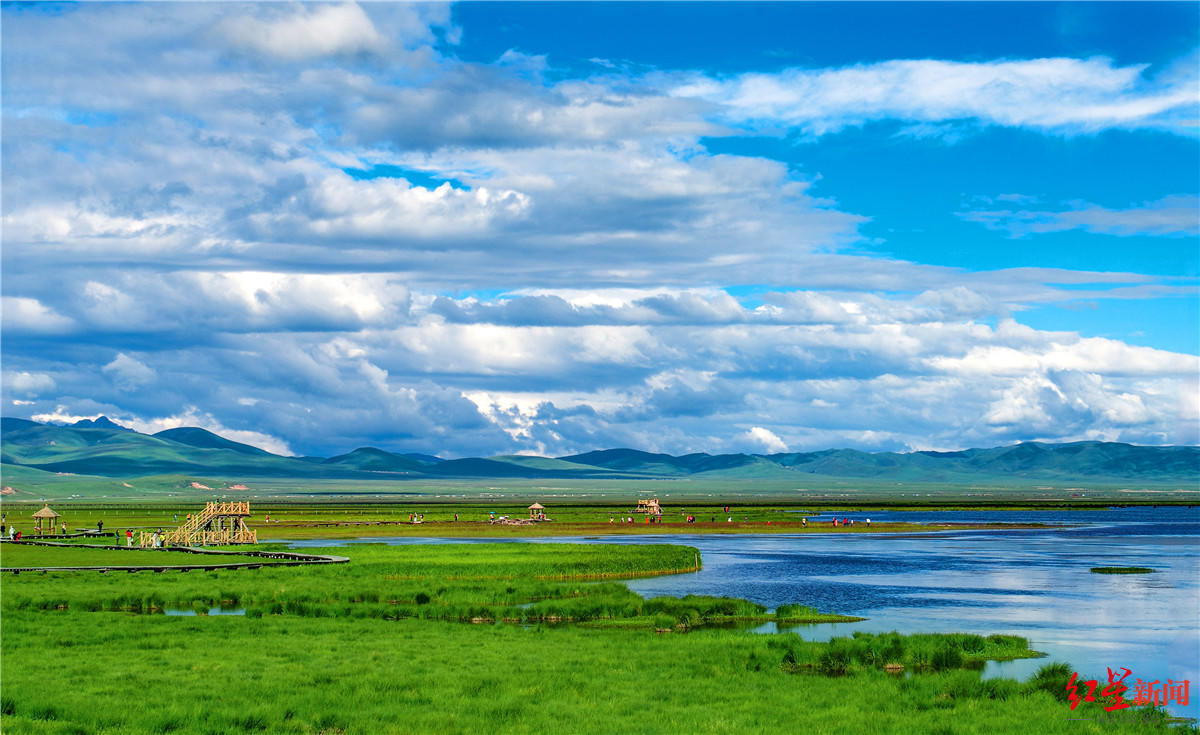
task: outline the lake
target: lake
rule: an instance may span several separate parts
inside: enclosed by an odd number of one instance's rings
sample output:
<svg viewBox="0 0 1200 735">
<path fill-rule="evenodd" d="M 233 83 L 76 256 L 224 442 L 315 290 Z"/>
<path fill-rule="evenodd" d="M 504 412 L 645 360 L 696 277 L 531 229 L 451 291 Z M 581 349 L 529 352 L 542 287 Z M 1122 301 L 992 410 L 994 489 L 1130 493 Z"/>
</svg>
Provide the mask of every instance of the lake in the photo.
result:
<svg viewBox="0 0 1200 735">
<path fill-rule="evenodd" d="M 806 639 L 821 640 L 863 631 L 1004 633 L 1024 636 L 1049 658 L 988 664 L 983 676 L 1027 677 L 1047 661 L 1068 661 L 1083 677 L 1106 679 L 1106 667 L 1131 669 L 1129 697 L 1135 680 L 1200 683 L 1200 508 L 1163 507 L 1081 511 L 1044 511 L 836 512 L 809 520 L 819 524 L 835 517 L 927 523 L 1010 522 L 1059 524 L 1051 528 L 901 534 L 897 535 L 829 533 L 794 535 L 697 535 L 524 539 L 531 542 L 602 543 L 682 543 L 700 548 L 705 569 L 696 573 L 630 580 L 627 585 L 644 596 L 700 594 L 734 596 L 771 606 L 798 602 L 828 611 L 865 616 L 866 622 L 787 627 Z M 1141 575 L 1098 575 L 1088 570 L 1096 566 L 1145 566 L 1158 571 Z M 358 542 L 411 543 L 462 543 L 467 539 L 365 538 Z M 1169 705 L 1174 714 L 1200 718 L 1200 699 L 1192 698 L 1187 706 Z M 341 539 L 290 542 L 296 547 L 337 546 L 348 542 Z M 756 632 L 776 632 L 773 623 Z"/>
</svg>

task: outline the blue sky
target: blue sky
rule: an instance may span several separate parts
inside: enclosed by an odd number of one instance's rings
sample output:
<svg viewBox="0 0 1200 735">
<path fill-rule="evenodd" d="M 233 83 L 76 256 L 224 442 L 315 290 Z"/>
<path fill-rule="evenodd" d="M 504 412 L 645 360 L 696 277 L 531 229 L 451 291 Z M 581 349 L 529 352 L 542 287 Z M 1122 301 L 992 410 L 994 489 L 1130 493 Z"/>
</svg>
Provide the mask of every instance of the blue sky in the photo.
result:
<svg viewBox="0 0 1200 735">
<path fill-rule="evenodd" d="M 620 445 L 667 452 L 950 449 L 1034 440 L 1106 439 L 1151 444 L 1200 443 L 1200 213 L 1200 7 L 1193 3 L 810 3 L 136 4 L 3 4 L 3 414 L 58 422 L 104 414 L 144 431 L 194 424 L 280 452 L 329 455 L 365 445 L 454 456 L 523 452 L 556 455 Z"/>
</svg>

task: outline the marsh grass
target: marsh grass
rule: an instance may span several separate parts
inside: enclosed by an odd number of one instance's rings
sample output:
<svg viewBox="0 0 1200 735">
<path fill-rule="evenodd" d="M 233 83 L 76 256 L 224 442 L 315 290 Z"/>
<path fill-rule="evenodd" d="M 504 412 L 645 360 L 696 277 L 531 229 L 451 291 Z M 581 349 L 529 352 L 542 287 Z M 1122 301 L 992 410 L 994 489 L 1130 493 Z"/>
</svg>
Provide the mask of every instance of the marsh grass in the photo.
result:
<svg viewBox="0 0 1200 735">
<path fill-rule="evenodd" d="M 1157 570 L 1151 568 L 1139 567 L 1110 567 L 1094 567 L 1090 569 L 1090 573 L 1101 574 L 1143 574 L 1156 572 Z"/>
<path fill-rule="evenodd" d="M 322 733 L 542 733 L 813 732 L 930 733 L 1037 732 L 1041 733 L 1166 732 L 1166 724 L 1072 722 L 1065 718 L 1103 712 L 1087 704 L 1072 714 L 1060 693 L 1010 681 L 981 682 L 977 672 L 957 669 L 898 678 L 874 669 L 851 670 L 839 676 L 787 673 L 782 666 L 788 654 L 816 661 L 829 646 L 789 635 L 757 636 L 723 630 L 661 636 L 641 632 L 541 626 L 454 626 L 412 619 L 399 621 L 266 617 L 181 618 L 68 613 L 27 615 L 5 620 L 3 709 L 5 733 Z M 45 646 L 48 634 L 73 640 L 71 647 Z"/>
<path fill-rule="evenodd" d="M 735 733 L 752 732 L 989 733 L 996 732 L 1093 733 L 1165 731 L 1165 724 L 1068 722 L 1097 708 L 1068 711 L 1057 668 L 1027 684 L 980 681 L 978 672 L 961 668 L 979 658 L 1031 655 L 1024 640 L 1016 637 L 862 635 L 816 644 L 792 634 L 761 636 L 703 627 L 706 619 L 767 615 L 761 606 L 742 600 L 698 596 L 644 600 L 620 583 L 588 581 L 598 573 L 648 573 L 687 566 L 695 551 L 686 547 L 475 544 L 463 546 L 351 547 L 349 565 L 118 576 L 60 571 L 5 579 L 0 595 L 4 629 L 0 667 L 3 731 L 7 733 L 168 733 L 214 735 L 225 733 Z M 177 617 L 147 613 L 171 607 L 246 606 L 247 616 Z M 887 664 L 902 660 L 906 675 L 887 674 Z M 596 629 L 575 621 L 627 625 Z"/>
</svg>

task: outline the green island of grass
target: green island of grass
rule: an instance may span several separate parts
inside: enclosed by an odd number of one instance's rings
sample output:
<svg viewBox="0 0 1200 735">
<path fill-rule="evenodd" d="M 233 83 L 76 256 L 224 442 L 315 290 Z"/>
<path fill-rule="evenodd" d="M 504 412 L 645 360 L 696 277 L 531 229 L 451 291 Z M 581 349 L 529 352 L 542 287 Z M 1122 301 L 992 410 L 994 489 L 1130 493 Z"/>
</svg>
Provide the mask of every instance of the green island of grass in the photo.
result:
<svg viewBox="0 0 1200 735">
<path fill-rule="evenodd" d="M 1115 567 L 1108 566 L 1104 567 L 1094 567 L 1090 569 L 1090 573 L 1101 574 L 1143 574 L 1156 572 L 1155 569 L 1143 567 Z"/>
<path fill-rule="evenodd" d="M 348 564 L 126 575 L 64 570 L 5 578 L 0 594 L 4 633 L 0 653 L 0 711 L 6 733 L 374 733 L 591 733 L 863 731 L 911 733 L 934 732 L 951 722 L 958 733 L 1026 732 L 1032 722 L 1044 733 L 1168 732 L 1169 717 L 1154 708 L 1102 724 L 1067 719 L 1103 715 L 1103 702 L 1086 702 L 1072 713 L 1062 693 L 1072 670 L 1064 664 L 1046 666 L 1031 682 L 980 678 L 982 660 L 1037 656 L 1025 639 L 1013 636 L 856 634 L 820 644 L 792 634 L 758 635 L 719 626 L 729 620 L 771 617 L 760 605 L 744 600 L 700 596 L 643 599 L 612 578 L 695 570 L 701 562 L 694 548 L 670 545 L 475 544 L 355 545 L 330 551 L 351 557 Z M 202 610 L 214 606 L 244 610 L 244 615 L 180 616 L 158 614 L 171 608 Z M 778 620 L 806 619 L 812 609 L 790 604 L 775 611 Z"/>
</svg>

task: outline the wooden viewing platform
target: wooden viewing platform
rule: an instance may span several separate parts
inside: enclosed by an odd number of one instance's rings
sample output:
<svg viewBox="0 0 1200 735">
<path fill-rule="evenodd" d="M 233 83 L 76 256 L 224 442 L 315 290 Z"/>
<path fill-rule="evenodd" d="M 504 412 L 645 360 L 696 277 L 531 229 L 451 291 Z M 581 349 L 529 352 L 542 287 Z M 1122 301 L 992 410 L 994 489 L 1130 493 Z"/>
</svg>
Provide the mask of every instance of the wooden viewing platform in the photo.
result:
<svg viewBox="0 0 1200 735">
<path fill-rule="evenodd" d="M 208 502 L 202 512 L 191 516 L 184 524 L 163 534 L 158 540 L 158 546 L 190 547 L 210 545 L 257 544 L 257 531 L 247 527 L 244 519 L 251 515 L 249 501 L 232 501 L 228 502 Z M 139 546 L 154 548 L 157 534 L 141 531 L 139 535 Z"/>
</svg>

